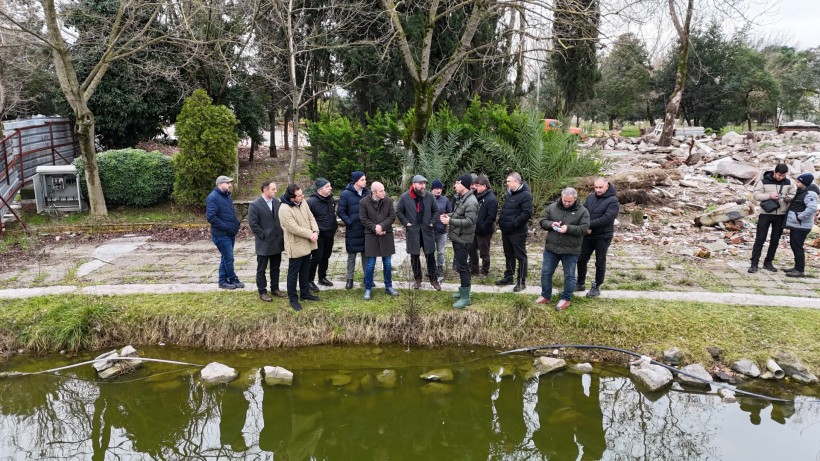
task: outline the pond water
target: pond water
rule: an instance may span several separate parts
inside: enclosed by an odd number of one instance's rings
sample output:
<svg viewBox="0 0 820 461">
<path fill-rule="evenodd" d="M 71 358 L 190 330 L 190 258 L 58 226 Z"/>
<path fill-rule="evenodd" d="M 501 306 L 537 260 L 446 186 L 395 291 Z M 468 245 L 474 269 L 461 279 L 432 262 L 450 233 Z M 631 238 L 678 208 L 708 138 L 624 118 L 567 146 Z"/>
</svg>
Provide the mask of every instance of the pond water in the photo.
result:
<svg viewBox="0 0 820 461">
<path fill-rule="evenodd" d="M 522 375 L 532 361 L 530 355 L 496 357 L 493 350 L 469 349 L 406 350 L 400 347 L 321 347 L 216 353 L 168 348 L 139 349 L 142 356 L 204 364 L 215 360 L 236 368 L 242 376 L 229 384 L 210 385 L 200 382 L 198 369 L 149 362 L 132 374 L 106 382 L 96 379 L 90 365 L 61 372 L 61 376 L 47 375 L 0 378 L 0 459 L 157 459 L 364 460 L 484 460 L 581 460 L 689 460 L 820 459 L 820 405 L 814 396 L 798 396 L 793 403 L 784 404 L 755 399 L 739 399 L 739 403 L 724 403 L 713 393 L 692 393 L 677 387 L 664 393 L 647 394 L 637 391 L 624 368 L 609 366 L 585 375 L 567 371 L 527 381 Z M 74 357 L 18 357 L 0 366 L 0 371 L 37 371 L 87 360 L 97 354 Z M 292 388 L 266 386 L 258 371 L 264 365 L 282 366 L 296 373 Z M 448 383 L 429 383 L 418 376 L 435 368 L 451 368 L 456 378 Z M 393 369 L 399 374 L 395 388 L 387 389 L 367 384 L 384 369 Z M 791 399 L 790 389 L 769 387 L 753 391 Z M 500 365 L 516 373 L 499 379 L 489 370 Z M 348 375 L 351 383 L 335 387 L 331 379 Z"/>
</svg>

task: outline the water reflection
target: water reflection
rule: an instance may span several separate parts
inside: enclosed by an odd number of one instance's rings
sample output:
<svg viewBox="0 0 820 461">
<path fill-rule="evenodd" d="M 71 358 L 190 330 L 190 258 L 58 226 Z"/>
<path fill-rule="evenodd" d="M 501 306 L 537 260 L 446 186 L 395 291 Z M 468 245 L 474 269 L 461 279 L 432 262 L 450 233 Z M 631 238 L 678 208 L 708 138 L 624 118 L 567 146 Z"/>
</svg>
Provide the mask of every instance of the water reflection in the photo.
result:
<svg viewBox="0 0 820 461">
<path fill-rule="evenodd" d="M 280 352 L 221 357 L 226 363 L 245 365 L 243 377 L 227 385 L 204 385 L 193 370 L 175 370 L 155 364 L 117 381 L 102 383 L 95 379 L 91 370 L 76 370 L 75 379 L 40 376 L 0 379 L 0 458 L 9 459 L 225 459 L 342 460 L 491 459 L 495 460 L 754 459 L 777 456 L 786 459 L 815 459 L 820 451 L 820 405 L 801 398 L 793 405 L 740 398 L 737 404 L 724 404 L 715 395 L 683 392 L 641 393 L 619 369 L 590 374 L 560 373 L 529 381 L 522 378 L 531 358 L 505 358 L 504 368 L 517 370 L 510 376 L 498 379 L 488 370 L 495 359 L 464 361 L 469 352 L 447 351 L 440 354 L 453 364 L 455 379 L 447 383 L 427 383 L 417 376 L 428 369 L 418 363 L 432 363 L 431 355 L 390 351 L 374 357 L 360 351 L 348 354 L 363 363 L 339 361 L 316 363 L 316 355 Z M 261 360 L 298 370 L 294 387 L 267 387 L 252 364 Z M 381 388 L 374 377 L 383 369 L 372 365 L 386 362 L 399 373 L 395 388 Z"/>
</svg>

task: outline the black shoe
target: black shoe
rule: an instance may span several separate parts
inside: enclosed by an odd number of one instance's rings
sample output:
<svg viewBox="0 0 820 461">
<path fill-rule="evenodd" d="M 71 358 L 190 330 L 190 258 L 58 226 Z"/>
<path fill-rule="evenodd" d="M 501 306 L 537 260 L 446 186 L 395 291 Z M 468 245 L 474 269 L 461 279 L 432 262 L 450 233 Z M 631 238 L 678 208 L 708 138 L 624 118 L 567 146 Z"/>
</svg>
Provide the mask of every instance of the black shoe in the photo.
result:
<svg viewBox="0 0 820 461">
<path fill-rule="evenodd" d="M 525 283 L 523 281 L 513 287 L 513 291 L 515 292 L 519 292 L 523 291 L 526 287 Z"/>
<path fill-rule="evenodd" d="M 235 279 L 231 282 L 235 287 L 240 289 L 245 287 L 244 283 L 240 282 L 238 279 Z"/>
<path fill-rule="evenodd" d="M 300 311 L 303 309 L 298 301 L 290 301 L 290 305 L 294 311 Z"/>
<path fill-rule="evenodd" d="M 349 290 L 353 288 L 353 279 L 347 279 L 345 287 L 345 289 Z"/>
<path fill-rule="evenodd" d="M 805 272 L 801 272 L 794 270 L 796 271 L 788 272 L 785 275 L 788 277 L 800 278 L 804 278 L 807 276 L 803 273 Z"/>
<path fill-rule="evenodd" d="M 302 300 L 315 301 L 319 301 L 320 299 L 321 298 L 317 296 L 310 293 L 303 295 L 299 298 Z"/>
<path fill-rule="evenodd" d="M 576 284 L 576 287 L 574 291 L 586 291 L 586 285 L 584 284 Z"/>
<path fill-rule="evenodd" d="M 594 298 L 600 296 L 600 291 L 597 285 L 593 283 L 590 290 L 586 295 L 587 298 Z"/>
<path fill-rule="evenodd" d="M 750 266 L 747 272 L 750 273 L 754 273 L 758 272 L 758 267 L 756 264 Z"/>
<path fill-rule="evenodd" d="M 513 284 L 513 280 L 512 276 L 506 277 L 508 276 L 506 276 L 501 279 L 495 282 L 495 285 L 500 286 L 509 285 Z"/>
<path fill-rule="evenodd" d="M 220 289 L 225 289 L 232 290 L 237 288 L 237 287 L 234 283 L 221 282 L 217 284 Z"/>
<path fill-rule="evenodd" d="M 769 263 L 764 263 L 763 268 L 764 269 L 765 269 L 772 272 L 777 272 L 778 270 L 779 269 L 775 268 L 771 262 L 767 262 Z"/>
<path fill-rule="evenodd" d="M 320 285 L 329 287 L 333 286 L 333 283 L 329 281 L 326 277 L 323 277 L 319 279 L 319 283 Z"/>
<path fill-rule="evenodd" d="M 794 272 L 797 270 L 793 267 L 787 269 L 783 269 L 783 272 L 786 273 Z"/>
</svg>

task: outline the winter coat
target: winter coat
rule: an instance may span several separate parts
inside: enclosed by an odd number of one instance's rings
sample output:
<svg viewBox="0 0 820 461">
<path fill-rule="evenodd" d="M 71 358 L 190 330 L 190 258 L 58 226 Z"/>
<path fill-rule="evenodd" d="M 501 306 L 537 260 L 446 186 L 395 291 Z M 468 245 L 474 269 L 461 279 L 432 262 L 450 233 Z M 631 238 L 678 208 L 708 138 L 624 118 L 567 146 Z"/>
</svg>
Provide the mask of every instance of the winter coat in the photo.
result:
<svg viewBox="0 0 820 461">
<path fill-rule="evenodd" d="M 468 190 L 463 196 L 457 198 L 453 211 L 450 215 L 449 228 L 449 239 L 454 242 L 468 244 L 473 243 L 474 239 L 478 212 L 478 203 L 472 190 Z"/>
<path fill-rule="evenodd" d="M 312 251 L 318 248 L 318 244 L 310 239 L 314 231 L 318 233 L 319 229 L 315 219 L 308 205 L 304 201 L 298 205 L 284 196 L 280 199 L 282 203 L 279 210 L 279 219 L 284 232 L 285 253 L 288 258 L 295 259 L 309 255 Z"/>
<path fill-rule="evenodd" d="M 259 196 L 249 205 L 248 216 L 248 224 L 255 237 L 255 251 L 257 255 L 264 256 L 269 256 L 278 254 L 284 252 L 284 233 L 279 220 L 279 211 L 281 203 L 275 196 L 271 201 L 272 209 L 271 211 L 263 197 Z"/>
<path fill-rule="evenodd" d="M 416 210 L 416 202 L 409 191 L 402 194 L 397 203 L 396 216 L 406 231 L 406 249 L 409 255 L 419 255 L 421 245 L 423 240 L 425 255 L 435 253 L 435 231 L 433 224 L 440 221 L 440 213 L 434 197 L 428 190 L 419 202 L 420 215 Z M 411 226 L 407 227 L 408 222 Z"/>
<path fill-rule="evenodd" d="M 339 218 L 341 218 L 346 227 L 345 238 L 346 251 L 349 253 L 356 253 L 364 251 L 364 234 L 359 215 L 359 208 L 361 199 L 370 195 L 370 191 L 367 187 L 363 188 L 361 196 L 351 182 L 342 192 L 339 200 L 337 210 Z"/>
<path fill-rule="evenodd" d="M 791 229 L 801 229 L 812 230 L 814 222 L 814 216 L 818 208 L 818 195 L 820 195 L 820 189 L 817 184 L 811 184 L 809 187 L 799 190 L 794 197 L 789 206 L 787 214 L 785 227 Z"/>
<path fill-rule="evenodd" d="M 453 205 L 447 197 L 442 194 L 436 198 L 435 198 L 439 213 L 442 214 L 450 214 L 453 210 Z M 434 221 L 434 227 L 436 234 L 447 234 L 447 227 L 438 219 Z"/>
<path fill-rule="evenodd" d="M 774 176 L 774 171 L 766 171 L 761 179 L 756 183 L 753 195 L 754 200 L 759 203 L 766 200 L 770 199 L 770 194 L 774 192 L 785 197 L 779 200 L 780 207 L 771 212 L 767 212 L 761 208 L 760 214 L 781 215 L 785 215 L 789 207 L 789 202 L 791 202 L 795 195 L 797 190 L 795 185 L 787 177 L 781 181 L 777 181 Z"/>
<path fill-rule="evenodd" d="M 206 219 L 210 223 L 212 236 L 235 236 L 239 229 L 240 223 L 235 210 L 232 200 L 231 195 L 229 191 L 223 192 L 216 187 L 206 198 Z"/>
<path fill-rule="evenodd" d="M 576 199 L 571 207 L 565 208 L 560 198 L 547 206 L 540 220 L 540 227 L 547 231 L 545 246 L 545 250 L 558 254 L 580 254 L 583 240 L 590 223 L 590 215 L 588 210 L 580 205 L 580 201 Z M 560 222 L 567 225 L 568 229 L 566 233 L 556 232 L 552 227 L 554 222 Z"/>
<path fill-rule="evenodd" d="M 338 229 L 338 223 L 336 217 L 336 205 L 335 200 L 332 194 L 327 197 L 324 197 L 317 193 L 313 193 L 307 200 L 308 204 L 320 230 L 320 235 L 324 237 L 333 237 Z"/>
<path fill-rule="evenodd" d="M 478 212 L 475 235 L 482 237 L 491 236 L 495 231 L 495 223 L 498 210 L 498 203 L 494 193 L 490 188 L 479 194 L 475 194 L 478 204 Z"/>
<path fill-rule="evenodd" d="M 617 198 L 615 186 L 610 183 L 607 190 L 600 198 L 594 193 L 588 196 L 585 201 L 584 206 L 588 211 L 590 216 L 589 228 L 593 231 L 584 237 L 588 239 L 608 239 L 613 237 L 614 231 L 614 223 L 620 210 L 620 206 Z"/>
<path fill-rule="evenodd" d="M 499 227 L 503 233 L 511 234 L 527 233 L 528 229 L 528 222 L 533 214 L 533 200 L 529 189 L 526 183 L 524 183 L 515 191 L 511 191 L 507 190 L 504 203 L 499 218 Z"/>
<path fill-rule="evenodd" d="M 381 257 L 390 256 L 395 253 L 395 246 L 392 226 L 396 219 L 396 215 L 393 205 L 392 199 L 388 196 L 381 200 L 375 201 L 369 196 L 362 200 L 359 209 L 359 216 L 364 234 L 364 257 Z M 380 224 L 386 235 L 375 235 L 375 226 Z"/>
</svg>

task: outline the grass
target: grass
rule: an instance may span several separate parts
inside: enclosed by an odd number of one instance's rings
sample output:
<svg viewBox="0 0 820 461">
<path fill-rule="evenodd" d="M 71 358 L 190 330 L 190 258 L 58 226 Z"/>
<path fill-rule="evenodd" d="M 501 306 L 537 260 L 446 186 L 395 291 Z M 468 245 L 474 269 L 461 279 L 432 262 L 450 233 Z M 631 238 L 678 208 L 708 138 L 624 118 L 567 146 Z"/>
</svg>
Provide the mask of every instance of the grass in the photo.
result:
<svg viewBox="0 0 820 461">
<path fill-rule="evenodd" d="M 640 136 L 640 132 L 639 127 L 631 125 L 627 125 L 629 126 L 625 126 L 621 129 L 620 134 L 623 137 L 638 137 Z"/>
<path fill-rule="evenodd" d="M 740 306 L 646 300 L 610 300 L 576 297 L 568 311 L 558 314 L 548 306 L 535 306 L 530 298 L 512 294 L 476 294 L 470 309 L 453 310 L 449 295 L 423 290 L 412 294 L 413 312 L 408 309 L 408 291 L 393 299 L 377 289 L 372 302 L 362 302 L 360 290 L 324 290 L 321 302 L 306 302 L 301 313 L 292 312 L 285 301 L 262 304 L 252 292 L 157 295 L 40 297 L 8 301 L 0 314 L 0 345 L 5 351 L 21 348 L 33 351 L 96 349 L 124 344 L 141 345 L 163 343 L 214 350 L 305 346 L 319 344 L 397 343 L 430 346 L 459 345 L 503 348 L 556 343 L 595 344 L 624 348 L 657 357 L 667 348 L 677 346 L 696 362 L 711 364 L 706 347 L 717 346 L 724 350 L 727 362 L 746 357 L 762 364 L 774 352 L 791 352 L 813 370 L 820 368 L 820 342 L 816 341 L 816 326 L 820 321 L 820 310 L 789 308 Z"/>
<path fill-rule="evenodd" d="M 203 223 L 203 214 L 202 210 L 193 209 L 172 204 L 161 204 L 145 208 L 133 208 L 123 207 L 110 209 L 107 217 L 92 216 L 88 212 L 74 213 L 69 213 L 59 217 L 46 214 L 26 213 L 22 217 L 29 226 L 39 230 L 43 228 L 52 227 L 109 224 L 156 223 L 162 224 Z M 27 238 L 22 236 L 9 237 L 20 240 Z M 0 254 L 4 249 L 0 246 Z M 5 244 L 0 240 L 0 245 Z"/>
</svg>

